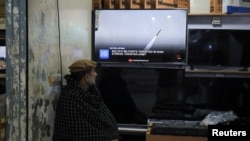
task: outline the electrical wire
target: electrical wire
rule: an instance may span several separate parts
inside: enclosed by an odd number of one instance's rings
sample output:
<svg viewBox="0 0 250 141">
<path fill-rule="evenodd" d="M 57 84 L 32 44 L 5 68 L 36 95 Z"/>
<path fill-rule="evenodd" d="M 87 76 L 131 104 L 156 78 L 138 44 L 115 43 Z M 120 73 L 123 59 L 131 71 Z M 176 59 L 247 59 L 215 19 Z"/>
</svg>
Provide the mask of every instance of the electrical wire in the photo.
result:
<svg viewBox="0 0 250 141">
<path fill-rule="evenodd" d="M 62 89 L 63 85 L 63 81 L 62 66 L 62 60 L 61 45 L 61 38 L 60 34 L 61 36 L 60 25 L 60 11 L 59 4 L 59 0 L 55 1 L 57 2 L 57 17 L 58 31 L 58 36 L 59 42 L 58 46 L 59 52 L 59 58 L 60 64 L 59 62 L 60 65 L 60 69 L 61 79 L 60 84 Z"/>
</svg>

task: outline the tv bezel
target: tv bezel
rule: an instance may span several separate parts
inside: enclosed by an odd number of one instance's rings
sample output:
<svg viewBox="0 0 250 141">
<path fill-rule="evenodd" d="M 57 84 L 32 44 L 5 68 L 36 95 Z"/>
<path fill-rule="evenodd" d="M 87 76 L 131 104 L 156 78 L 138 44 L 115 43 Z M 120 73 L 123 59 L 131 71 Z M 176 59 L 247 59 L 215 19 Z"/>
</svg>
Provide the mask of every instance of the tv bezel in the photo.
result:
<svg viewBox="0 0 250 141">
<path fill-rule="evenodd" d="M 185 69 L 185 68 L 187 64 L 187 53 L 186 55 L 187 50 L 188 38 L 187 39 L 188 31 L 188 10 L 184 8 L 178 8 L 174 9 L 168 8 L 170 9 L 96 9 L 92 11 L 92 43 L 91 52 L 92 50 L 91 56 L 92 60 L 96 61 L 98 66 L 107 67 L 131 67 L 156 68 L 166 68 L 181 69 Z M 185 48 L 183 53 L 184 57 L 185 58 L 181 60 L 183 61 L 169 61 L 165 62 L 161 61 L 157 62 L 137 61 L 133 62 L 117 61 L 99 61 L 94 58 L 96 58 L 95 53 L 96 49 L 95 48 L 95 15 L 96 11 L 105 11 L 103 10 L 117 11 L 115 10 L 119 11 L 123 10 L 124 11 L 128 10 L 132 11 L 151 11 L 149 10 L 157 11 L 172 10 L 170 11 L 178 10 L 185 11 L 186 13 L 186 30 L 185 37 L 186 35 L 185 42 Z"/>
</svg>

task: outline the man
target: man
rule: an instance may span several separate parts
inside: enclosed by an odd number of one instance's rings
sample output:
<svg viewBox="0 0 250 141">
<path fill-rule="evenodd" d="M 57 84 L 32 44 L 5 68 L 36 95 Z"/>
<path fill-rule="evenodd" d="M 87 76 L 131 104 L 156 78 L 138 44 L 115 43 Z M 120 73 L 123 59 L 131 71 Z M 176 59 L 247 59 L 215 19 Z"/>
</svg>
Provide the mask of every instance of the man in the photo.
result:
<svg viewBox="0 0 250 141">
<path fill-rule="evenodd" d="M 95 85 L 95 81 L 97 74 L 95 70 L 96 64 L 94 61 L 82 59 L 75 62 L 69 67 L 70 71 L 70 74 L 65 75 L 65 77 L 67 84 L 63 89 L 58 102 L 56 110 L 54 137 L 53 136 L 54 141 L 118 141 L 118 129 L 116 121 L 110 111 L 105 104 L 100 94 Z"/>
</svg>

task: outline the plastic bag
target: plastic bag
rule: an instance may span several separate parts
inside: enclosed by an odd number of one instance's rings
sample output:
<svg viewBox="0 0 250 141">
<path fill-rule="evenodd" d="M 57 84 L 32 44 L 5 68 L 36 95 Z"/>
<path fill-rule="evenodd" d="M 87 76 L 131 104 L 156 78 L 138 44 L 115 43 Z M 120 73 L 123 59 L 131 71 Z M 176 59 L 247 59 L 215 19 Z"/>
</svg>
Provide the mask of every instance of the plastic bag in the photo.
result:
<svg viewBox="0 0 250 141">
<path fill-rule="evenodd" d="M 234 120 L 239 117 L 232 111 L 216 111 L 214 112 L 209 113 L 203 120 L 202 120 L 200 124 L 203 125 L 207 126 L 210 125 L 215 125 L 220 123 L 229 122 Z"/>
</svg>

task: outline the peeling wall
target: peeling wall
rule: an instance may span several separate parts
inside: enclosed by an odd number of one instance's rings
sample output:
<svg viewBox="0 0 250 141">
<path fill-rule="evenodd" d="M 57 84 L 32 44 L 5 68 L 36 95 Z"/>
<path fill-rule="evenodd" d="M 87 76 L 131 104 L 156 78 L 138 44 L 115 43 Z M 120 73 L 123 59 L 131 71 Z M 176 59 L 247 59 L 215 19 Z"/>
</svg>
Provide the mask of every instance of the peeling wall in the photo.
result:
<svg viewBox="0 0 250 141">
<path fill-rule="evenodd" d="M 68 66 L 75 60 L 81 58 L 91 59 L 91 16 L 92 0 L 76 0 L 72 1 L 64 0 L 6 0 L 6 35 L 7 55 L 6 90 L 7 97 L 6 102 L 7 111 L 6 116 L 7 120 L 6 141 L 48 141 L 52 140 L 55 113 L 57 100 L 61 89 L 62 78 L 68 71 Z"/>
<path fill-rule="evenodd" d="M 28 3 L 28 120 L 28 140 L 37 141 L 49 140 L 52 135 L 54 113 L 55 109 L 53 105 L 55 102 L 57 96 L 60 92 L 60 83 L 54 85 L 50 85 L 48 79 L 51 73 L 61 73 L 60 66 L 59 38 L 57 12 L 57 4 L 56 0 L 29 0 Z"/>
<path fill-rule="evenodd" d="M 62 78 L 68 71 L 67 67 L 75 60 L 81 58 L 91 58 L 91 10 L 92 0 L 77 0 L 73 1 L 63 0 L 28 0 L 28 75 L 28 140 L 37 141 L 48 141 L 52 139 L 54 122 L 54 118 L 57 99 L 60 93 Z"/>
<path fill-rule="evenodd" d="M 6 97 L 7 95 L 6 102 L 6 117 L 7 121 L 6 134 L 6 140 L 11 141 L 16 141 L 25 140 L 27 134 L 26 130 L 27 120 L 27 84 L 26 69 L 27 65 L 26 50 L 26 8 L 26 4 L 25 0 L 5 0 L 6 14 L 6 43 L 7 49 L 6 47 L 7 52 L 6 59 Z"/>
</svg>

